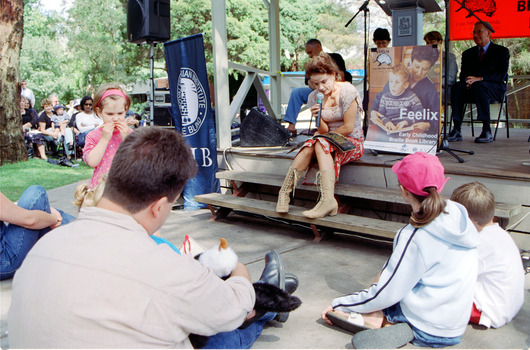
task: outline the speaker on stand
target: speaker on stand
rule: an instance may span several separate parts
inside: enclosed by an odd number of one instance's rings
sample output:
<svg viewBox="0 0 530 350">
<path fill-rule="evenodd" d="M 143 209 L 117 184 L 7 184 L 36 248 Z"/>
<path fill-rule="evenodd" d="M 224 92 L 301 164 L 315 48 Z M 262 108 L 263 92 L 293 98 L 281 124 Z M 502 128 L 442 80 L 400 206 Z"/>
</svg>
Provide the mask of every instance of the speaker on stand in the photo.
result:
<svg viewBox="0 0 530 350">
<path fill-rule="evenodd" d="M 157 43 L 161 43 L 170 39 L 170 0 L 127 0 L 127 37 L 129 42 L 137 44 L 141 44 L 145 43 L 150 44 L 150 68 L 151 72 L 150 111 L 150 125 L 153 125 L 155 116 L 154 95 L 155 86 L 154 85 L 154 48 Z"/>
<path fill-rule="evenodd" d="M 132 43 L 139 44 L 155 42 L 164 42 L 170 39 L 170 0 L 128 0 L 127 5 L 127 33 L 128 41 Z"/>
</svg>

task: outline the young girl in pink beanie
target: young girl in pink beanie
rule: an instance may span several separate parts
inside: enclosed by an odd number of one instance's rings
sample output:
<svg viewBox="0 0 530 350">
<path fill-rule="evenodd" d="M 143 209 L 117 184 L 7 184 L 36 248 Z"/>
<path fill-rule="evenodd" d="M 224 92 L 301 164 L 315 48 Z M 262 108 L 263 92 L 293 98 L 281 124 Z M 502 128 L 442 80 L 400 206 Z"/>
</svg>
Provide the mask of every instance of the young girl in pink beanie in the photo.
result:
<svg viewBox="0 0 530 350">
<path fill-rule="evenodd" d="M 444 168 L 436 156 L 420 152 L 404 157 L 391 168 L 397 176 L 403 199 L 413 207 L 409 223 L 398 232 L 394 239 L 393 252 L 373 284 L 365 290 L 334 299 L 329 307 L 322 312 L 322 318 L 330 324 L 335 323 L 356 332 L 351 342 L 356 348 L 394 348 L 402 346 L 411 341 L 418 346 L 442 347 L 460 343 L 470 316 L 477 271 L 477 247 L 479 240 L 477 231 L 463 206 L 453 201 L 444 199 L 440 194 L 448 179 L 444 175 Z"/>
</svg>

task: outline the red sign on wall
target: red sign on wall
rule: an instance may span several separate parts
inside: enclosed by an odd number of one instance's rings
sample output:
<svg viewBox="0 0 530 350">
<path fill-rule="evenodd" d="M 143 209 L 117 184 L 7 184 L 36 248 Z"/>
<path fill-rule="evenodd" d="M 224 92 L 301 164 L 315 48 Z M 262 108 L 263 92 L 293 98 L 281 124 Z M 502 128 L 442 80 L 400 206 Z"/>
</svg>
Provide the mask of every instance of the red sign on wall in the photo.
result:
<svg viewBox="0 0 530 350">
<path fill-rule="evenodd" d="M 473 11 L 482 21 L 490 22 L 495 32 L 491 37 L 494 38 L 509 38 L 530 37 L 530 0 L 457 0 L 450 0 L 450 40 L 472 40 L 473 25 L 478 21 L 476 17 L 472 16 L 462 5 Z"/>
</svg>

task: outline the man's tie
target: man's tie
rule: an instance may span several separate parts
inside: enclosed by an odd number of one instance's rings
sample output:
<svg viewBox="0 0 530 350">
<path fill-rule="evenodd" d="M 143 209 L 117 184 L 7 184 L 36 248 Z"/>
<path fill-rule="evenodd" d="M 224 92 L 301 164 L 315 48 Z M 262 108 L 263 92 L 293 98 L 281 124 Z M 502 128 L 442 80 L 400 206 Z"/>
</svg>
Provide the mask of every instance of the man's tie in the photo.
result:
<svg viewBox="0 0 530 350">
<path fill-rule="evenodd" d="M 483 59 L 485 52 L 483 48 L 484 47 L 479 47 L 479 61 L 482 62 L 483 60 Z"/>
</svg>

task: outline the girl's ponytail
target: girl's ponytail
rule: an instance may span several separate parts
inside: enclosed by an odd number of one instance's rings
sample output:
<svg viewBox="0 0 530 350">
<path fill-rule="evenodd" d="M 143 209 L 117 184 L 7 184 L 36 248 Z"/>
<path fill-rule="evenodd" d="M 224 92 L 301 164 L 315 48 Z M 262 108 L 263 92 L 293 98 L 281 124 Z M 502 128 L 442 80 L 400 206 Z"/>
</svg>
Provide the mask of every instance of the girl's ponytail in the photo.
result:
<svg viewBox="0 0 530 350">
<path fill-rule="evenodd" d="M 422 190 L 430 194 L 427 196 L 421 196 L 411 193 L 413 196 L 421 202 L 421 206 L 419 212 L 413 212 L 411 216 L 409 221 L 412 226 L 417 228 L 425 226 L 432 222 L 432 221 L 442 213 L 443 213 L 446 205 L 446 202 L 437 191 L 435 187 L 427 187 Z"/>
</svg>

